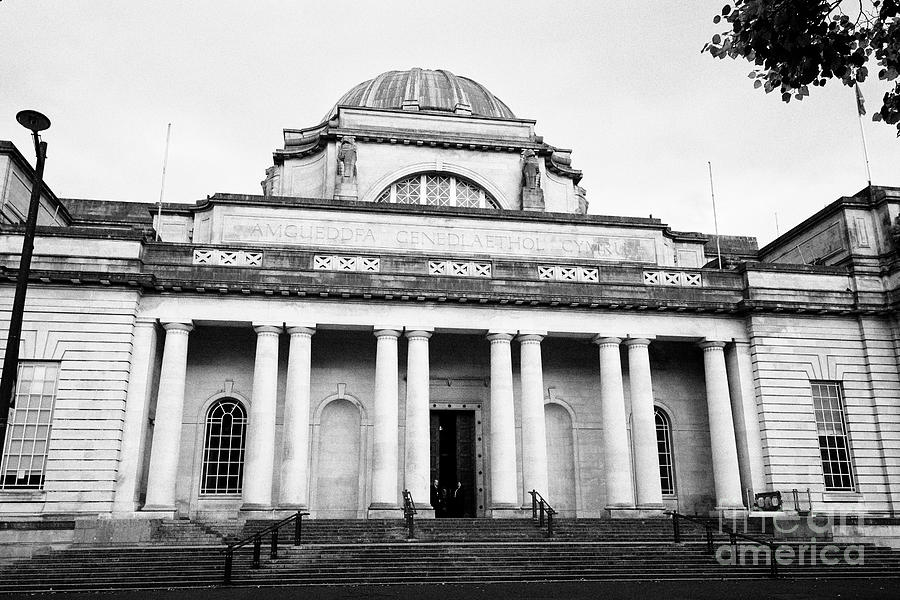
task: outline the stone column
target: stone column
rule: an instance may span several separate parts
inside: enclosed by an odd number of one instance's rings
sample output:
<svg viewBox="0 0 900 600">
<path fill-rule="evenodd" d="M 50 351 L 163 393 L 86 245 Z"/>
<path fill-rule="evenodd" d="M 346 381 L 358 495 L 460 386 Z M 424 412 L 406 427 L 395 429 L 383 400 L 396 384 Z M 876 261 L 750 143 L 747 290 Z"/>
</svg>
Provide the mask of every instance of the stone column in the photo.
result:
<svg viewBox="0 0 900 600">
<path fill-rule="evenodd" d="M 517 470 L 511 348 L 512 333 L 489 333 L 491 363 L 490 368 L 490 447 L 491 489 L 492 509 L 496 511 L 506 509 L 518 509 L 520 504 L 517 492 Z M 495 511 L 494 516 L 499 516 Z"/>
<path fill-rule="evenodd" d="M 653 393 L 648 349 L 650 340 L 643 338 L 632 338 L 625 342 L 628 352 L 629 376 L 632 413 L 632 424 L 637 502 L 637 508 L 646 511 L 659 511 L 664 508 L 660 481 L 659 458 L 657 444 Z"/>
<path fill-rule="evenodd" d="M 287 326 L 287 332 L 290 336 L 290 342 L 286 380 L 285 400 L 283 420 L 283 442 L 280 478 L 279 508 L 308 509 L 309 427 L 311 360 L 311 339 L 316 330 L 312 327 L 296 326 Z"/>
<path fill-rule="evenodd" d="M 713 468 L 716 496 L 716 510 L 743 510 L 743 505 L 734 428 L 724 354 L 725 342 L 715 341 L 706 341 L 699 344 L 703 352 Z"/>
<path fill-rule="evenodd" d="M 430 415 L 429 400 L 430 390 L 429 339 L 432 333 L 422 330 L 413 330 L 405 332 L 408 339 L 407 389 L 405 421 L 405 487 L 410 491 L 416 505 L 427 509 L 430 505 Z"/>
<path fill-rule="evenodd" d="M 400 331 L 393 329 L 377 328 L 374 333 L 377 339 L 374 400 L 374 443 L 371 505 L 369 511 L 369 517 L 388 516 L 397 516 L 372 511 L 396 511 L 399 507 L 398 499 L 399 437 L 398 410 L 398 339 Z"/>
<path fill-rule="evenodd" d="M 175 492 L 181 442 L 188 346 L 188 334 L 193 328 L 192 323 L 168 322 L 162 325 L 166 331 L 158 392 L 150 459 L 146 500 L 143 511 L 175 512 Z"/>
<path fill-rule="evenodd" d="M 153 367 L 157 342 L 156 319 L 137 318 L 134 325 L 131 362 L 127 392 L 120 458 L 117 475 L 113 508 L 113 513 L 131 513 L 136 510 L 146 427 L 149 409 Z"/>
<path fill-rule="evenodd" d="M 634 498 L 628 437 L 621 364 L 619 348 L 622 339 L 615 337 L 598 337 L 594 341 L 599 347 L 601 412 L 604 425 L 604 454 L 607 500 L 607 508 L 612 516 L 616 516 L 616 510 L 634 509 Z"/>
<path fill-rule="evenodd" d="M 755 493 L 765 491 L 766 486 L 760 427 L 749 342 L 735 341 L 726 351 L 725 355 L 740 469 L 742 489 L 751 489 Z"/>
<path fill-rule="evenodd" d="M 265 324 L 254 324 L 254 330 L 257 334 L 257 339 L 251 402 L 246 443 L 242 495 L 243 503 L 242 510 L 269 510 L 272 506 L 272 489 L 275 447 L 275 425 L 279 336 L 282 330 L 280 326 Z"/>
<path fill-rule="evenodd" d="M 523 498 L 530 508 L 530 497 L 526 493 L 536 489 L 552 506 L 556 499 L 549 496 L 547 447 L 544 405 L 544 391 L 542 367 L 541 342 L 544 336 L 540 334 L 524 334 L 517 337 L 520 344 L 521 413 L 523 465 L 523 482 L 525 494 Z"/>
</svg>

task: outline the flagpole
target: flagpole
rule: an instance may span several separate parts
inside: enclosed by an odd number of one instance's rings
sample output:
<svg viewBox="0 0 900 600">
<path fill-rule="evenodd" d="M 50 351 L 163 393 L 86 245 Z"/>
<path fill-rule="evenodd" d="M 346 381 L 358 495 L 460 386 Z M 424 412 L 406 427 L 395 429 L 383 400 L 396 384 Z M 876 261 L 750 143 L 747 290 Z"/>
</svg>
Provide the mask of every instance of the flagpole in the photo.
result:
<svg viewBox="0 0 900 600">
<path fill-rule="evenodd" d="M 715 198 L 714 191 L 711 161 L 708 161 L 711 195 L 714 219 L 714 224 L 716 239 L 718 267 L 721 271 L 722 267 L 722 261 L 719 236 Z"/>
<path fill-rule="evenodd" d="M 864 100 L 858 85 L 859 84 L 855 84 L 855 91 L 857 103 L 859 124 L 864 154 L 868 185 L 871 191 L 872 180 L 870 170 L 869 159 L 868 154 L 866 137 L 864 132 L 863 121 L 862 117 L 866 114 L 864 104 Z"/>
<path fill-rule="evenodd" d="M 171 123 L 169 123 L 167 127 L 166 146 L 165 145 L 164 161 L 162 170 L 162 174 L 160 194 L 158 205 L 158 214 L 156 228 L 156 241 L 160 241 L 160 231 L 162 227 L 162 206 L 163 202 L 165 181 L 170 139 L 171 127 Z"/>
</svg>

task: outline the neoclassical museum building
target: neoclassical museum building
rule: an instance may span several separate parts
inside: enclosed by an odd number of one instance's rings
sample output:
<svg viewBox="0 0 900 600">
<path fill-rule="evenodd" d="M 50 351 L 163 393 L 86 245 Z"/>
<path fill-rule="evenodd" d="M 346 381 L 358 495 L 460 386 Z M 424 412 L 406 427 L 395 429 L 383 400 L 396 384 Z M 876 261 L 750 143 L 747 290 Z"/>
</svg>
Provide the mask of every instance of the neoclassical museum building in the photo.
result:
<svg viewBox="0 0 900 600">
<path fill-rule="evenodd" d="M 44 186 L 21 345 L 18 381 L 0 471 L 0 519 L 172 517 L 215 520 L 275 517 L 303 507 L 314 518 L 398 518 L 405 489 L 428 516 L 432 481 L 462 497 L 457 515 L 492 518 L 520 516 L 536 489 L 564 516 L 602 518 L 753 510 L 756 493 L 780 491 L 785 511 L 900 516 L 900 188 L 872 187 L 838 199 L 762 249 L 750 238 L 677 231 L 658 218 L 594 215 L 570 150 L 552 145 L 482 84 L 446 71 L 415 69 L 383 73 L 346 91 L 317 124 L 285 132 L 258 195 L 216 194 L 192 203 L 157 204 L 63 198 Z M 0 344 L 5 344 L 33 171 L 20 149 L 0 141 Z"/>
</svg>

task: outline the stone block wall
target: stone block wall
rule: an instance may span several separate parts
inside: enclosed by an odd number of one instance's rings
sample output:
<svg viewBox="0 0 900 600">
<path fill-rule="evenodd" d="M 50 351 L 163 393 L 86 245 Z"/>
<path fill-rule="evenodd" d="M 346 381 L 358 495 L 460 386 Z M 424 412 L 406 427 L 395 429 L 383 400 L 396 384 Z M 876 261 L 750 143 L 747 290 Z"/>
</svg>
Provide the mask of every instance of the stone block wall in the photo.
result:
<svg viewBox="0 0 900 600">
<path fill-rule="evenodd" d="M 52 420 L 44 490 L 0 491 L 0 512 L 6 516 L 77 513 L 103 513 L 111 510 L 116 481 L 132 346 L 133 323 L 139 295 L 134 290 L 86 288 L 74 295 L 71 288 L 35 284 L 29 288 L 23 327 L 20 359 L 58 361 L 59 377 Z M 13 286 L 0 288 L 0 306 L 7 314 L 12 304 Z M 0 320 L 0 352 L 4 351 L 7 338 L 8 317 Z"/>
<path fill-rule="evenodd" d="M 870 316 L 827 317 L 823 316 L 753 316 L 748 320 L 766 467 L 768 481 L 774 490 L 811 489 L 814 509 L 835 512 L 885 512 L 897 509 L 900 456 L 900 412 L 898 408 L 900 381 L 896 347 L 889 321 L 882 317 Z M 856 486 L 856 492 L 825 492 L 810 382 L 815 380 L 837 381 L 841 383 Z"/>
</svg>

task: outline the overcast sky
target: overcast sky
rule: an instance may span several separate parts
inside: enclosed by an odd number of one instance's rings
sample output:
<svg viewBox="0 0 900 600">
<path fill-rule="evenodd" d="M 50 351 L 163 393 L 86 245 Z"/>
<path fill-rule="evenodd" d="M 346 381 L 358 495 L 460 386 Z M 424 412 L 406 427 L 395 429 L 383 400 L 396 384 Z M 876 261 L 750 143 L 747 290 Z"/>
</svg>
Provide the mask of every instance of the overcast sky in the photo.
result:
<svg viewBox="0 0 900 600">
<path fill-rule="evenodd" d="M 58 196 L 154 202 L 158 199 L 167 122 L 173 122 L 165 201 L 189 203 L 216 192 L 257 193 L 272 152 L 282 144 L 281 129 L 313 126 L 351 86 L 391 69 L 443 68 L 481 82 L 521 117 L 537 119 L 536 131 L 551 145 L 574 149 L 573 165 L 583 171 L 592 213 L 658 217 L 677 230 L 713 232 L 707 160 L 713 163 L 721 233 L 757 236 L 762 244 L 774 239 L 776 211 L 782 233 L 838 197 L 858 192 L 867 183 L 853 92 L 833 81 L 800 103 L 785 103 L 752 87 L 749 64 L 699 54 L 700 47 L 720 28 L 711 22 L 723 0 L 662 1 L 416 2 L 190 1 L 0 0 L 0 139 L 10 139 L 32 160 L 29 134 L 14 121 L 21 108 L 39 109 L 51 118 L 46 179 Z M 874 184 L 899 185 L 900 144 L 892 127 L 865 121 Z M 870 108 L 877 107 L 885 85 L 873 79 L 861 86 Z"/>
</svg>

